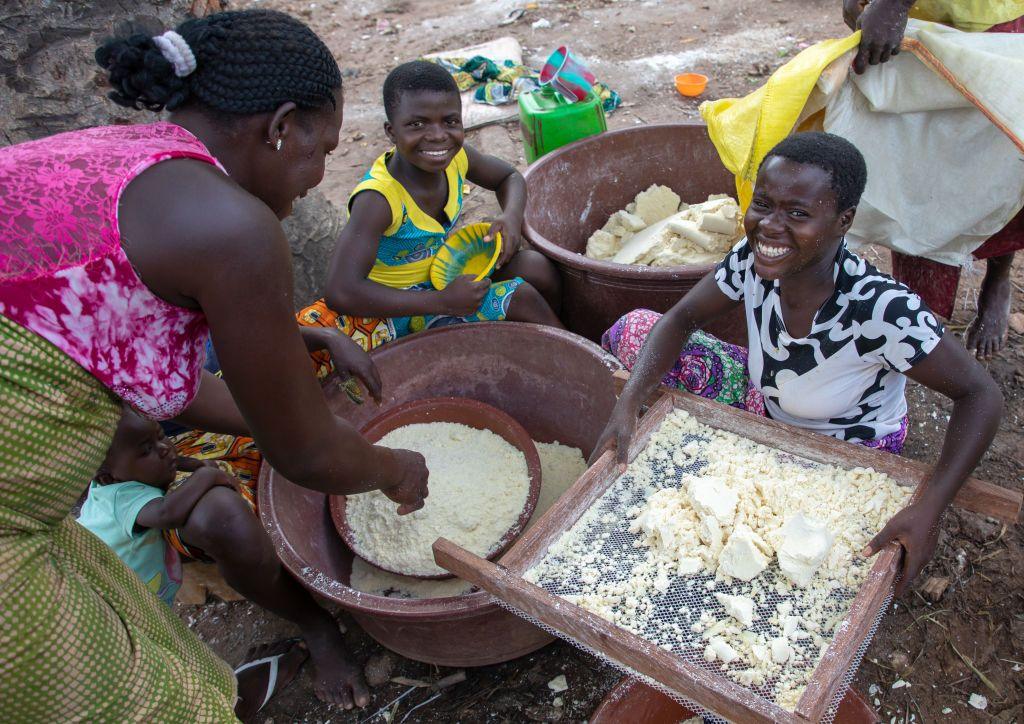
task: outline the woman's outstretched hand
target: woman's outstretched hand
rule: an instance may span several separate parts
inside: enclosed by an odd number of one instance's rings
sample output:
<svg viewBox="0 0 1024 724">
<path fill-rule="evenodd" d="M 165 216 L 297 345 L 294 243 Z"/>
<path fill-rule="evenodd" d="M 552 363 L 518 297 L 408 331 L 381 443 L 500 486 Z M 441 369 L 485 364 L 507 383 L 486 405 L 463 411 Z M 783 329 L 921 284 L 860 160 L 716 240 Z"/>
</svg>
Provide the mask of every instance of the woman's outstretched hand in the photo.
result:
<svg viewBox="0 0 1024 724">
<path fill-rule="evenodd" d="M 616 462 L 620 464 L 627 464 L 630 443 L 635 433 L 639 409 L 631 403 L 620 398 L 588 461 L 588 465 L 593 465 L 600 456 L 607 450 L 612 449 L 616 450 Z"/>
<path fill-rule="evenodd" d="M 422 508 L 428 493 L 428 479 L 429 473 L 422 455 L 413 451 L 401 449 L 392 450 L 394 463 L 398 466 L 399 482 L 387 488 L 382 488 L 381 492 L 394 502 L 399 503 L 397 515 L 406 515 Z"/>
<path fill-rule="evenodd" d="M 937 543 L 941 511 L 937 513 L 930 504 L 915 501 L 892 517 L 879 533 L 870 541 L 862 553 L 865 557 L 872 556 L 894 541 L 899 543 L 904 549 L 900 568 L 900 578 L 895 591 L 896 596 L 902 595 L 909 585 L 933 556 Z"/>
</svg>

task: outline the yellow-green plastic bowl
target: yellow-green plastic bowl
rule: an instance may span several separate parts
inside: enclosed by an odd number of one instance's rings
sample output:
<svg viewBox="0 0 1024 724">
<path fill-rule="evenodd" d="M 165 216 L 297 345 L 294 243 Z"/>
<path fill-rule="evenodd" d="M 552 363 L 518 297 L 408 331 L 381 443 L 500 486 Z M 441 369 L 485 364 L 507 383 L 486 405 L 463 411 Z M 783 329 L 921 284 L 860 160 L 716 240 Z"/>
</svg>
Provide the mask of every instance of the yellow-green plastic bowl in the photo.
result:
<svg viewBox="0 0 1024 724">
<path fill-rule="evenodd" d="M 492 272 L 496 265 L 502 249 L 501 233 L 497 233 L 491 241 L 483 240 L 490 228 L 490 223 L 475 223 L 462 228 L 450 236 L 435 256 L 430 269 L 430 281 L 437 290 L 445 289 L 456 277 L 463 275 L 473 275 L 476 281 L 483 280 Z"/>
</svg>

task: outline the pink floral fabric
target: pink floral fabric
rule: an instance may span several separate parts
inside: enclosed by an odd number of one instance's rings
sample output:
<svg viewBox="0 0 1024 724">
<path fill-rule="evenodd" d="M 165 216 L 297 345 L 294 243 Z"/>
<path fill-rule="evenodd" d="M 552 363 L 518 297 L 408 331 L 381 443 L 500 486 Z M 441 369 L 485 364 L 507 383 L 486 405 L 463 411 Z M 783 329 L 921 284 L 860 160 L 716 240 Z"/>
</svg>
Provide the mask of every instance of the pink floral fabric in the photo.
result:
<svg viewBox="0 0 1024 724">
<path fill-rule="evenodd" d="M 204 359 L 208 329 L 203 312 L 171 305 L 153 294 L 142 282 L 122 248 L 117 216 L 119 198 L 129 182 L 155 163 L 172 158 L 192 158 L 220 166 L 202 143 L 182 127 L 163 122 L 146 125 L 102 127 L 73 132 L 0 149 L 0 313 L 51 342 L 145 416 L 162 420 L 179 414 L 196 395 Z"/>
</svg>

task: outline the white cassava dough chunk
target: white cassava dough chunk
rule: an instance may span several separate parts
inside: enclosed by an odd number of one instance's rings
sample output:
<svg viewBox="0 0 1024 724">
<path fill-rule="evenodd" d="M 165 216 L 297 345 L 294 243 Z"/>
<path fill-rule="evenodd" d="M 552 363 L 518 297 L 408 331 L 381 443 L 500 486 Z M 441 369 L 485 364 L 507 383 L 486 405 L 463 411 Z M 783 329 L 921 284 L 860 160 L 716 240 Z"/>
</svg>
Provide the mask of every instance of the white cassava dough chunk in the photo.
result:
<svg viewBox="0 0 1024 724">
<path fill-rule="evenodd" d="M 600 259 L 609 258 L 615 255 L 621 245 L 621 238 L 603 230 L 599 230 L 593 233 L 587 242 L 586 255 L 591 258 Z"/>
<path fill-rule="evenodd" d="M 734 521 L 736 507 L 738 502 L 738 494 L 723 481 L 715 478 L 694 476 L 687 483 L 687 490 L 694 508 L 702 516 L 713 517 L 719 524 L 730 524 Z"/>
<path fill-rule="evenodd" d="M 422 509 L 407 515 L 397 516 L 395 503 L 378 491 L 349 496 L 345 515 L 360 550 L 372 561 L 392 571 L 416 575 L 437 575 L 447 573 L 434 562 L 431 546 L 438 537 L 445 537 L 477 555 L 487 556 L 521 515 L 529 493 L 529 479 L 525 455 L 495 433 L 459 424 L 438 422 L 405 426 L 388 433 L 379 443 L 384 446 L 414 450 L 424 456 L 429 473 L 429 494 Z"/>
<path fill-rule="evenodd" d="M 784 575 L 795 585 L 805 587 L 809 585 L 816 572 L 828 555 L 832 547 L 833 537 L 824 524 L 807 518 L 801 512 L 787 521 L 783 528 L 783 542 L 777 553 L 779 566 Z"/>
<path fill-rule="evenodd" d="M 726 575 L 746 581 L 750 581 L 768 567 L 770 560 L 770 550 L 767 545 L 755 532 L 745 525 L 739 524 L 729 537 L 719 557 L 719 570 Z"/>
<path fill-rule="evenodd" d="M 418 599 L 450 597 L 464 594 L 472 589 L 472 584 L 457 578 L 442 580 L 424 580 L 400 575 L 381 570 L 355 556 L 349 585 L 359 591 L 394 598 Z M 580 449 L 556 443 L 544 443 L 535 441 L 542 467 L 541 489 L 535 511 L 526 528 L 530 528 L 576 481 L 586 470 L 586 462 Z"/>
<path fill-rule="evenodd" d="M 662 220 L 676 213 L 680 205 L 681 197 L 668 187 L 655 184 L 638 194 L 635 199 L 635 212 L 643 221 L 646 226 Z"/>
<path fill-rule="evenodd" d="M 734 618 L 745 627 L 751 626 L 755 617 L 754 605 L 754 601 L 746 596 L 732 595 L 715 592 L 715 597 L 725 610 L 725 612 Z"/>
<path fill-rule="evenodd" d="M 585 253 L 590 258 L 622 264 L 633 264 L 660 267 L 713 263 L 719 261 L 743 234 L 739 205 L 729 196 L 711 195 L 706 202 L 691 205 L 680 201 L 680 196 L 666 186 L 653 185 L 637 195 L 635 201 L 611 215 L 603 227 L 592 234 L 587 243 Z"/>
</svg>

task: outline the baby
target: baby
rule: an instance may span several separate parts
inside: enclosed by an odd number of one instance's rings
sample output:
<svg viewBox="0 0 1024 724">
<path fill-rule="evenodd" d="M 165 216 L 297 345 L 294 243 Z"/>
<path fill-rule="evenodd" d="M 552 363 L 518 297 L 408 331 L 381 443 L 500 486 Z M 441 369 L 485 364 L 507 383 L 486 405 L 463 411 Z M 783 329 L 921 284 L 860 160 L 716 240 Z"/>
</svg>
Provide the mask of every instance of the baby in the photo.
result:
<svg viewBox="0 0 1024 724">
<path fill-rule="evenodd" d="M 112 548 L 127 565 L 132 568 L 153 592 L 170 606 L 181 584 L 181 559 L 177 551 L 167 544 L 161 531 L 183 527 L 200 499 L 213 488 L 219 486 L 234 488 L 233 478 L 214 467 L 205 467 L 201 462 L 188 458 L 180 458 L 158 424 L 126 409 L 120 420 L 111 445 L 103 463 L 90 487 L 78 521 Z M 168 493 L 178 471 L 195 471 Z"/>
</svg>

